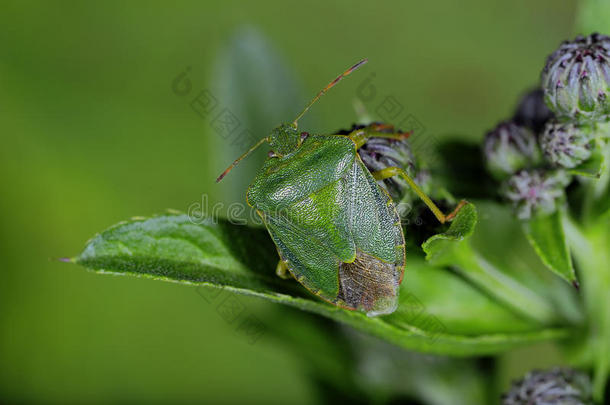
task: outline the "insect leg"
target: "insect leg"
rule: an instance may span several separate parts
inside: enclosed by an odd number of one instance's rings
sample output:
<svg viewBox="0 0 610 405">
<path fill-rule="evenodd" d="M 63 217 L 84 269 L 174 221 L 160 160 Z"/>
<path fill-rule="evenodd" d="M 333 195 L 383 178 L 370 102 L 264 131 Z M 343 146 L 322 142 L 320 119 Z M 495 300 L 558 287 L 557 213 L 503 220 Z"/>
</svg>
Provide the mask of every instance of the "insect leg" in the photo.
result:
<svg viewBox="0 0 610 405">
<path fill-rule="evenodd" d="M 429 208 L 440 222 L 444 223 L 453 219 L 459 211 L 466 203 L 463 199 L 450 214 L 446 215 L 442 213 L 442 212 L 436 205 L 423 191 L 405 171 L 398 167 L 389 167 L 372 173 L 373 177 L 377 180 L 383 180 L 395 176 L 399 176 L 405 180 L 413 190 Z"/>
<path fill-rule="evenodd" d="M 288 269 L 287 263 L 280 259 L 276 267 L 276 275 L 283 279 L 290 279 L 292 276 Z"/>
<path fill-rule="evenodd" d="M 357 150 L 358 149 L 363 146 L 369 138 L 382 138 L 400 140 L 407 139 L 411 134 L 411 132 L 394 132 L 394 127 L 389 124 L 375 123 L 365 127 L 352 131 L 348 136 L 356 145 Z"/>
</svg>

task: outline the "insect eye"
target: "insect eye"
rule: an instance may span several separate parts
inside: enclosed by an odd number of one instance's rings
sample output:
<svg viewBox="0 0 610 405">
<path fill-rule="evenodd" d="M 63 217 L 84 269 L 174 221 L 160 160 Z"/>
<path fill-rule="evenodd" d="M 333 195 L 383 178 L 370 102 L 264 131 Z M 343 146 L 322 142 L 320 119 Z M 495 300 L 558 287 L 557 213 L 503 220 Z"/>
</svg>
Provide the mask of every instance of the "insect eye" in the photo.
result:
<svg viewBox="0 0 610 405">
<path fill-rule="evenodd" d="M 278 157 L 278 156 L 275 152 L 270 150 L 267 155 L 269 158 L 273 158 Z"/>
<path fill-rule="evenodd" d="M 300 139 L 302 143 L 309 135 L 309 133 L 307 132 L 303 132 L 300 135 Z"/>
</svg>

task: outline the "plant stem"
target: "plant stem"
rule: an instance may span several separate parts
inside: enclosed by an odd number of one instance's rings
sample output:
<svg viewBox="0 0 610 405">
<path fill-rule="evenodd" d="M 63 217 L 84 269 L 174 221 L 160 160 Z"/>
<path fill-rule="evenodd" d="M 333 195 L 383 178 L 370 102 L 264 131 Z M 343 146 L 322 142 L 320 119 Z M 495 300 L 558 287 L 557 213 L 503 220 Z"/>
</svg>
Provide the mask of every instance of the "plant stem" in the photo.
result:
<svg viewBox="0 0 610 405">
<path fill-rule="evenodd" d="M 593 385 L 595 400 L 602 402 L 606 382 L 610 373 L 610 235 L 610 219 L 602 220 L 581 229 L 572 221 L 566 218 L 565 225 L 565 231 L 574 254 L 580 273 L 582 290 L 588 317 L 588 343 L 593 353 L 593 360 L 594 378 Z"/>
</svg>

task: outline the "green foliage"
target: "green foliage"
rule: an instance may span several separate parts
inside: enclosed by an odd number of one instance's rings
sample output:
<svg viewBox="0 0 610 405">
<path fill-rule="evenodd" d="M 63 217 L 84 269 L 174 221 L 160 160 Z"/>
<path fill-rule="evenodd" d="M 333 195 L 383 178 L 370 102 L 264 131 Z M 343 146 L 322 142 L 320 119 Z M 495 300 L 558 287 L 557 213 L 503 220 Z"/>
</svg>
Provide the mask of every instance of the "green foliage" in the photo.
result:
<svg viewBox="0 0 610 405">
<path fill-rule="evenodd" d="M 405 348 L 429 353 L 448 354 L 460 356 L 498 353 L 524 344 L 545 340 L 567 337 L 567 330 L 548 328 L 522 320 L 467 285 L 451 276 L 444 279 L 439 270 L 426 274 L 429 268 L 416 259 L 409 268 L 418 284 L 428 286 L 419 298 L 419 291 L 411 290 L 408 281 L 402 284 L 400 309 L 390 316 L 371 318 L 361 313 L 338 308 L 305 294 L 296 283 L 281 280 L 273 274 L 276 259 L 275 252 L 264 230 L 230 223 L 224 220 L 193 223 L 185 214 L 170 214 L 147 219 L 135 219 L 115 226 L 93 238 L 73 262 L 102 273 L 137 275 L 162 280 L 207 286 L 211 288 L 223 288 L 236 293 L 255 296 L 327 317 L 336 320 Z M 456 218 L 457 228 L 472 226 L 473 210 L 467 209 Z M 468 320 L 483 316 L 491 317 L 492 321 L 487 323 L 475 322 L 470 326 Z M 446 285 L 453 285 L 449 297 L 443 297 L 447 292 Z M 452 306 L 465 298 L 463 306 Z M 444 306 L 439 305 L 445 299 Z"/>
<path fill-rule="evenodd" d="M 327 1 L 295 2 L 193 2 L 140 4 L 113 0 L 106 2 L 3 2 L 0 29 L 5 40 L 0 68 L 2 148 L 0 152 L 4 186 L 0 226 L 3 277 L 0 287 L 0 403 L 227 402 L 313 402 L 309 377 L 344 386 L 343 393 L 361 394 L 352 381 L 344 378 L 348 369 L 359 370 L 352 353 L 332 356 L 352 341 L 330 320 L 311 333 L 301 333 L 324 318 L 262 300 L 239 297 L 271 330 L 253 347 L 234 335 L 219 315 L 187 285 L 155 282 L 136 278 L 100 276 L 47 259 L 74 253 L 92 233 L 131 215 L 162 212 L 165 207 L 185 208 L 206 192 L 213 202 L 243 202 L 245 188 L 262 160 L 264 150 L 237 170 L 231 184 L 212 186 L 218 172 L 244 150 L 235 137 L 247 127 L 257 139 L 279 122 L 293 117 L 320 85 L 352 58 L 369 56 L 371 65 L 315 108 L 301 125 L 313 133 L 326 133 L 354 122 L 351 103 L 359 84 L 371 75 L 376 98 L 364 103 L 372 114 L 389 95 L 405 106 L 395 125 L 411 114 L 427 129 L 421 140 L 441 142 L 449 136 L 477 142 L 486 128 L 516 100 L 509 99 L 534 82 L 545 52 L 569 37 L 577 3 L 552 0 L 504 2 L 443 2 L 391 1 L 330 8 Z M 409 246 L 404 284 L 418 299 L 454 333 L 481 334 L 526 329 L 538 323 L 522 320 L 514 311 L 452 269 L 423 262 L 418 246 Z M 407 362 L 391 363 L 383 377 L 387 392 L 413 385 L 419 391 L 419 402 L 448 404 L 452 395 L 469 404 L 496 404 L 497 396 L 483 400 L 459 388 L 484 385 L 491 391 L 504 388 L 507 380 L 526 371 L 518 367 L 565 361 L 562 351 L 542 349 L 507 353 L 497 365 L 488 359 L 481 364 L 464 359 L 454 363 L 445 358 L 429 361 L 415 356 Z M 508 209 L 500 219 L 478 200 L 479 222 L 471 243 L 478 253 L 539 294 L 564 292 L 582 302 L 588 288 L 577 291 L 538 262 L 518 224 L 507 226 Z M 449 152 L 455 164 L 446 176 L 433 175 L 459 197 L 488 198 L 494 191 L 481 170 L 477 146 L 468 157 L 460 150 Z M 599 181 L 585 217 L 593 224 L 610 208 L 610 193 Z M 215 117 L 226 107 L 243 123 L 234 135 L 225 140 L 212 127 Z M 220 102 L 215 111 L 204 119 L 191 109 L 192 98 L 207 88 Z M 173 94 L 169 82 L 188 65 L 193 88 L 188 97 Z M 575 29 L 574 33 L 609 32 L 607 12 L 590 13 L 600 24 Z M 297 346 L 284 348 L 282 338 L 269 344 L 277 329 L 304 336 Z M 392 352 L 377 351 L 369 357 L 380 362 L 413 354 L 394 346 Z M 262 231 L 259 249 L 267 248 L 275 266 L 275 249 Z M 561 295 L 549 301 L 557 310 L 573 304 Z M 558 325 L 586 333 L 586 325 L 559 321 Z M 297 75 L 306 92 L 283 78 Z M 297 358 L 318 355 L 321 361 L 296 363 Z M 239 29 L 245 19 L 260 31 Z M 571 208 L 575 223 L 581 224 L 581 213 Z M 260 46 L 261 30 L 272 43 Z M 574 255 L 577 274 L 582 278 L 580 260 Z M 289 10 L 290 18 L 277 18 L 278 12 Z M 408 228 L 410 237 L 425 226 Z M 607 8 L 607 0 L 589 1 Z M 296 296 L 304 291 L 293 282 Z M 335 333 L 342 340 L 328 344 Z M 267 320 L 269 312 L 284 314 Z"/>
<path fill-rule="evenodd" d="M 554 322 L 555 315 L 549 303 L 521 282 L 510 275 L 510 271 L 503 271 L 487 260 L 472 246 L 470 239 L 473 235 L 477 221 L 477 213 L 474 205 L 468 203 L 452 224 L 447 232 L 432 236 L 422 246 L 427 258 L 434 265 L 451 266 L 457 269 L 461 274 L 499 300 L 512 308 L 523 316 L 534 319 L 544 324 Z"/>
<path fill-rule="evenodd" d="M 564 212 L 558 211 L 548 216 L 537 216 L 523 223 L 523 228 L 528 239 L 545 265 L 551 270 L 567 281 L 577 285 L 576 277 L 570 253 L 563 228 L 562 219 Z"/>
<path fill-rule="evenodd" d="M 303 105 L 304 101 L 300 94 L 300 87 L 294 75 L 293 67 L 288 64 L 270 40 L 258 28 L 251 26 L 242 26 L 230 38 L 222 48 L 214 64 L 211 78 L 208 85 L 216 98 L 240 124 L 232 131 L 221 129 L 212 134 L 209 147 L 217 152 L 209 156 L 215 167 L 224 167 L 261 138 L 269 135 L 271 131 L 278 123 L 293 119 Z M 237 201 L 243 200 L 244 191 L 251 180 L 250 176 L 239 175 L 257 170 L 262 160 L 255 158 L 242 162 L 233 177 L 231 187 L 227 187 L 225 194 L 229 194 L 231 199 Z M 258 157 L 263 156 L 260 151 Z"/>
<path fill-rule="evenodd" d="M 588 320 L 588 327 L 586 340 L 580 350 L 584 351 L 587 365 L 592 366 L 594 371 L 594 393 L 597 400 L 601 400 L 610 371 L 610 309 L 608 297 L 608 291 L 610 291 L 610 272 L 608 265 L 610 258 L 610 218 L 600 218 L 597 222 L 587 226 L 580 226 L 570 220 L 563 222 L 568 241 L 574 253 L 575 259 L 581 273 L 583 297 L 587 312 Z"/>
<path fill-rule="evenodd" d="M 594 371 L 594 390 L 600 401 L 610 369 L 610 312 L 607 302 L 610 279 L 607 270 L 608 225 L 606 221 L 610 205 L 607 162 L 608 149 L 602 141 L 588 160 L 565 171 L 579 180 L 571 185 L 577 191 L 568 196 L 569 209 L 544 216 L 536 215 L 526 221 L 497 217 L 498 204 L 489 201 L 496 195 L 495 184 L 485 173 L 479 148 L 457 141 L 445 148 L 440 172 L 431 166 L 435 179 L 457 195 L 482 199 L 464 206 L 453 222 L 430 237 L 418 248 L 408 250 L 407 265 L 396 312 L 377 318 L 333 306 L 310 294 L 293 280 L 283 280 L 273 275 L 278 254 L 265 229 L 209 219 L 194 221 L 185 214 L 173 213 L 121 223 L 97 235 L 73 261 L 95 272 L 132 275 L 256 297 L 293 309 L 267 318 L 273 334 L 302 355 L 314 380 L 332 387 L 344 397 L 389 398 L 396 394 L 419 397 L 429 403 L 447 404 L 454 395 L 465 403 L 489 403 L 480 368 L 469 359 L 438 358 L 433 365 L 422 364 L 428 354 L 462 357 L 500 354 L 517 347 L 544 341 L 580 347 L 572 361 Z M 300 106 L 290 71 L 258 32 L 246 30 L 236 35 L 224 50 L 215 70 L 220 97 L 257 137 L 264 136 L 276 123 L 290 119 Z M 244 141 L 221 142 L 217 137 L 218 156 L 229 161 L 243 149 Z M 582 27 L 603 24 L 590 7 L 579 14 Z M 240 176 L 242 187 L 231 187 L 241 200 L 249 176 Z M 459 382 L 463 387 L 430 383 L 441 375 L 448 381 Z M 363 375 L 346 371 L 337 364 L 349 364 L 349 369 L 364 369 Z M 583 285 L 580 294 L 562 280 Z M 374 336 L 376 340 L 355 333 L 352 329 Z M 591 1 L 587 4 L 600 8 L 602 2 Z M 328 323 L 318 328 L 321 319 Z M 255 168 L 255 161 L 245 164 Z"/>
<path fill-rule="evenodd" d="M 477 221 L 477 213 L 474 205 L 469 203 L 463 207 L 459 214 L 451 224 L 449 228 L 446 232 L 432 236 L 421 246 L 427 255 L 427 259 L 434 264 L 449 265 L 453 263 L 453 259 L 457 256 L 460 245 L 460 242 L 464 242 L 473 234 Z"/>
</svg>

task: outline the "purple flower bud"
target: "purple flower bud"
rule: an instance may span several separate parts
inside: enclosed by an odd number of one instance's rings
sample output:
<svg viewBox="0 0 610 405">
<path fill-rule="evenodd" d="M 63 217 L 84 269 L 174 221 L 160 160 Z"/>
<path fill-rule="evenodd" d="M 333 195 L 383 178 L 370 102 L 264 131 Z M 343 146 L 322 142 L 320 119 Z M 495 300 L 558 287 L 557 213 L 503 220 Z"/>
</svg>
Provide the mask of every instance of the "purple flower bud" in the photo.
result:
<svg viewBox="0 0 610 405">
<path fill-rule="evenodd" d="M 493 130 L 487 133 L 484 142 L 484 155 L 487 167 L 490 173 L 497 179 L 503 179 L 520 170 L 521 169 L 533 167 L 539 163 L 541 159 L 541 155 L 535 134 L 530 130 L 509 121 L 501 123 Z"/>
<path fill-rule="evenodd" d="M 421 186 L 419 180 L 426 178 L 424 173 L 418 173 L 416 166 L 414 157 L 407 139 L 402 140 L 398 140 L 383 138 L 369 138 L 365 144 L 358 151 L 359 155 L 363 162 L 370 172 L 378 171 L 393 166 L 399 167 L 406 171 Z M 408 183 L 396 176 L 379 182 L 379 183 L 390 195 L 394 201 L 401 201 L 409 189 Z M 366 130 L 370 126 L 384 126 L 380 123 L 374 123 L 367 125 L 353 125 L 351 129 L 343 129 L 336 133 L 346 135 L 356 130 L 361 129 Z M 387 126 L 387 128 L 379 129 L 375 128 L 376 131 L 391 133 L 402 132 Z"/>
<path fill-rule="evenodd" d="M 545 130 L 540 139 L 541 147 L 547 160 L 557 167 L 570 168 L 576 167 L 591 156 L 594 145 L 594 133 L 591 127 L 582 125 L 577 125 L 570 123 L 564 123 L 552 122 L 546 125 Z"/>
<path fill-rule="evenodd" d="M 514 175 L 505 182 L 501 194 L 511 202 L 519 219 L 526 220 L 536 215 L 545 215 L 550 214 L 556 211 L 558 203 L 564 196 L 564 190 L 570 181 L 570 177 L 563 171 L 523 170 Z"/>
<path fill-rule="evenodd" d="M 545 100 L 550 109 L 561 119 L 568 119 L 582 122 L 601 121 L 608 120 L 610 112 L 610 37 L 598 34 L 593 34 L 586 37 L 579 36 L 572 41 L 564 41 L 558 49 L 547 58 L 546 65 L 542 72 L 541 81 L 545 94 Z"/>
<path fill-rule="evenodd" d="M 515 382 L 507 393 L 502 396 L 502 405 L 592 405 L 591 382 L 589 376 L 581 372 L 566 368 L 555 368 L 545 371 L 540 371 L 536 370 L 528 373 L 523 379 Z"/>
</svg>

